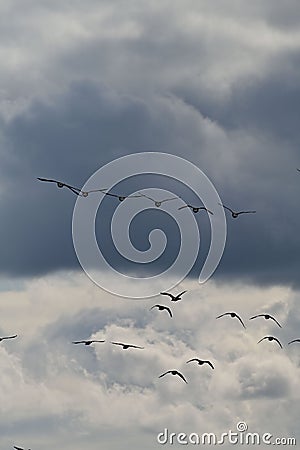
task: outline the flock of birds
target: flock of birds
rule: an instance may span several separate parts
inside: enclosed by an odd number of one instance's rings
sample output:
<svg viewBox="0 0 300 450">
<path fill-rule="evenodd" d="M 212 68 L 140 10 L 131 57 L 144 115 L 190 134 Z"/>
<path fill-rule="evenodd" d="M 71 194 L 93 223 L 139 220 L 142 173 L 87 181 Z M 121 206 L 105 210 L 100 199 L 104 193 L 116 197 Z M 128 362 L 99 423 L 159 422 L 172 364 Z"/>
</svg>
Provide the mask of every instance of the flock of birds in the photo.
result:
<svg viewBox="0 0 300 450">
<path fill-rule="evenodd" d="M 105 195 L 117 198 L 121 202 L 129 198 L 138 198 L 143 197 L 153 202 L 158 209 L 163 203 L 175 200 L 182 197 L 176 196 L 159 200 L 153 198 L 140 192 L 135 195 L 121 195 L 109 192 L 105 188 L 86 191 L 57 180 L 38 177 L 37 179 L 42 182 L 55 183 L 58 188 L 67 188 L 77 196 L 88 197 L 89 194 L 99 192 Z M 252 214 L 257 212 L 254 210 L 246 210 L 236 211 L 221 203 L 218 204 L 231 213 L 232 218 L 236 219 L 243 214 Z M 202 210 L 206 211 L 209 214 L 213 215 L 213 212 L 204 206 L 196 206 L 187 204 L 178 208 L 178 210 L 186 208 L 190 208 L 194 214 Z M 200 366 L 206 365 L 213 369 L 215 368 L 211 361 L 195 357 L 186 361 L 187 364 L 195 362 Z M 159 379 L 168 375 L 178 376 L 187 384 L 188 382 L 183 374 L 176 369 L 172 369 L 165 372 L 158 376 Z M 160 295 L 169 297 L 171 302 L 175 302 L 182 300 L 182 296 L 188 291 L 185 290 L 176 295 L 168 292 L 161 292 Z M 216 317 L 218 319 L 227 316 L 238 320 L 244 329 L 246 329 L 245 323 L 239 315 L 235 312 L 226 312 Z M 71 343 L 75 345 L 81 344 L 89 346 L 95 343 L 104 343 L 105 340 L 90 339 L 74 341 Z M 144 347 L 126 343 L 112 341 L 111 344 L 122 347 L 123 351 L 131 348 L 136 349 L 144 349 Z M 251 320 L 262 317 L 266 320 L 271 320 L 281 328 L 280 323 L 270 314 L 264 313 L 252 316 L 249 320 Z M 165 305 L 159 304 L 155 304 L 149 309 L 152 310 L 156 308 L 160 311 L 166 311 L 171 319 L 173 315 L 171 308 Z M 272 342 L 274 341 L 282 348 L 284 348 L 277 337 L 269 335 L 263 337 L 257 342 L 258 344 L 265 340 Z M 0 337 L 0 342 L 17 338 L 17 334 L 13 335 Z M 300 344 L 300 338 L 289 341 L 288 345 L 298 342 Z M 14 450 L 26 450 L 22 447 L 14 446 Z"/>
</svg>

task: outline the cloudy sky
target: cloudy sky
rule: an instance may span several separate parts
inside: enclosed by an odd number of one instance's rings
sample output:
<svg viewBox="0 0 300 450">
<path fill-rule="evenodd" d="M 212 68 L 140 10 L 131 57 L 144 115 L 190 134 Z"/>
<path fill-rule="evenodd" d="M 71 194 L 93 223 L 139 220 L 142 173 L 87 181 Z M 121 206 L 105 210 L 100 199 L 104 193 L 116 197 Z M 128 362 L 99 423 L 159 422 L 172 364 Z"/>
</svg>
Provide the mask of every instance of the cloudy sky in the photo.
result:
<svg viewBox="0 0 300 450">
<path fill-rule="evenodd" d="M 274 5 L 273 1 L 212 0 L 94 1 L 1 1 L 0 53 L 1 57 L 0 86 L 0 212 L 0 264 L 1 336 L 18 334 L 18 338 L 0 343 L 0 432 L 1 448 L 21 447 L 34 449 L 116 450 L 160 448 L 155 436 L 166 428 L 171 432 L 220 433 L 235 429 L 238 421 L 246 421 L 250 432 L 272 433 L 276 437 L 299 437 L 298 420 L 300 412 L 300 347 L 286 343 L 300 336 L 299 284 L 300 252 L 298 197 L 300 190 L 299 120 L 300 88 L 300 4 L 296 0 Z M 157 209 L 149 199 L 129 199 L 120 204 L 117 198 L 99 195 L 103 202 L 96 219 L 98 243 L 116 270 L 145 277 L 162 272 L 175 258 L 181 244 L 193 245 L 191 230 L 181 243 L 178 223 L 195 218 L 201 232 L 201 250 L 189 275 L 174 288 L 174 293 L 187 290 L 181 302 L 174 303 L 162 296 L 138 299 L 124 298 L 135 285 L 131 277 L 121 277 L 118 283 L 119 297 L 98 287 L 86 274 L 78 261 L 72 238 L 72 220 L 75 204 L 99 197 L 77 198 L 70 190 L 37 181 L 37 177 L 53 178 L 81 188 L 94 173 L 115 159 L 138 152 L 161 152 L 186 159 L 200 169 L 210 180 L 224 204 L 236 210 L 257 210 L 256 214 L 250 214 L 234 219 L 226 211 L 227 239 L 224 254 L 214 275 L 201 286 L 197 280 L 209 248 L 211 235 L 208 215 L 202 212 L 194 216 L 189 210 L 177 211 L 179 203 L 202 204 L 189 185 L 154 174 L 143 175 L 120 181 L 110 192 L 126 194 L 152 188 L 162 189 L 182 198 Z M 164 254 L 147 269 L 144 264 L 134 263 L 117 252 L 109 232 L 115 208 L 131 204 L 146 208 L 132 222 L 129 232 L 133 245 L 141 252 L 149 249 L 150 232 L 160 227 L 169 239 Z M 156 294 L 175 285 L 181 265 L 174 273 L 148 281 Z M 214 319 L 225 311 L 237 311 L 245 321 L 246 329 L 229 317 Z M 216 369 L 185 363 L 192 357 L 211 360 Z M 273 314 L 283 327 L 262 318 L 250 322 L 248 317 L 261 313 Z M 105 343 L 87 347 L 71 344 L 80 339 L 105 339 Z M 146 348 L 123 351 L 109 341 L 129 342 Z M 175 377 L 157 377 L 169 369 L 181 370 L 189 384 Z M 114 276 L 104 269 L 97 274 L 112 288 L 116 287 Z M 172 307 L 173 319 L 164 311 L 148 309 L 158 303 Z M 256 342 L 269 334 L 282 341 L 283 350 L 274 342 Z M 215 203 L 214 217 L 222 217 L 222 208 Z M 176 170 L 172 164 L 161 171 Z M 189 183 L 198 183 L 193 174 Z"/>
</svg>

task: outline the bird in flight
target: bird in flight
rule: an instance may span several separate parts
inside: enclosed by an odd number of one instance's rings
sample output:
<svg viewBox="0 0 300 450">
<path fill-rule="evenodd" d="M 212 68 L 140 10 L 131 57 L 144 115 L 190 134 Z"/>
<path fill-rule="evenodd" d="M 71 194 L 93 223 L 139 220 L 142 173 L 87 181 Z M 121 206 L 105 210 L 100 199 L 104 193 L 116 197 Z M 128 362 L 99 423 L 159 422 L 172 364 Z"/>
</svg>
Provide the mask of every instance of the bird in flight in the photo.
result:
<svg viewBox="0 0 300 450">
<path fill-rule="evenodd" d="M 60 181 L 55 180 L 51 179 L 47 179 L 38 177 L 37 179 L 44 182 L 56 183 L 56 184 L 58 188 L 62 188 L 65 187 L 69 189 L 74 193 L 77 195 L 81 195 L 81 191 L 80 189 L 67 184 Z"/>
<path fill-rule="evenodd" d="M 234 312 L 227 312 L 225 313 L 220 315 L 215 318 L 218 319 L 224 316 L 229 315 L 233 318 L 237 318 L 245 329 L 246 327 L 240 316 Z"/>
<path fill-rule="evenodd" d="M 289 342 L 288 341 L 288 345 L 293 343 L 298 342 L 300 343 L 300 339 L 298 338 L 299 339 L 295 339 Z"/>
<path fill-rule="evenodd" d="M 17 337 L 17 335 L 12 335 L 14 336 L 10 336 L 0 337 L 0 342 L 4 340 L 13 339 Z"/>
<path fill-rule="evenodd" d="M 24 448 L 16 446 L 14 446 L 14 449 L 19 450 L 26 450 Z M 30 450 L 32 449 L 27 449 Z"/>
<path fill-rule="evenodd" d="M 219 205 L 226 209 L 230 211 L 233 218 L 236 218 L 241 214 L 256 213 L 256 211 L 238 211 L 240 212 L 234 211 L 230 208 L 220 203 L 219 204 Z"/>
<path fill-rule="evenodd" d="M 187 382 L 185 378 L 181 373 L 176 370 L 170 370 L 160 375 L 158 378 L 160 378 L 168 374 L 175 375 L 179 376 L 186 384 Z"/>
<path fill-rule="evenodd" d="M 210 214 L 213 215 L 213 212 L 209 210 L 205 207 L 204 206 L 196 207 L 192 205 L 187 204 L 187 205 L 182 206 L 178 208 L 178 210 L 182 210 L 181 209 L 189 207 L 194 213 L 198 213 L 200 210 L 204 210 Z"/>
<path fill-rule="evenodd" d="M 103 194 L 110 196 L 118 198 L 120 202 L 124 201 L 127 198 L 139 198 L 142 196 L 140 195 L 133 195 L 125 196 L 124 194 L 124 196 L 116 194 L 106 192 Z"/>
<path fill-rule="evenodd" d="M 105 193 L 104 191 L 108 190 L 106 189 L 108 188 L 104 188 L 102 189 L 98 189 L 87 191 L 81 191 L 81 194 L 80 195 L 84 197 L 89 197 L 87 196 L 91 193 L 98 192 Z"/>
<path fill-rule="evenodd" d="M 185 290 L 178 294 L 176 296 L 170 293 L 164 292 L 159 293 L 162 295 L 168 296 L 172 299 L 170 300 L 175 302 L 182 299 L 181 296 L 188 291 Z"/>
<path fill-rule="evenodd" d="M 111 344 L 122 346 L 123 349 L 125 350 L 129 348 L 145 349 L 144 348 L 144 347 L 128 344 L 121 343 L 117 342 L 111 342 Z"/>
<path fill-rule="evenodd" d="M 161 200 L 156 200 L 151 197 L 141 193 L 142 192 L 139 192 L 140 196 L 144 197 L 154 202 L 154 203 L 156 207 L 160 207 L 162 204 L 162 203 L 177 199 L 180 198 L 176 196 L 174 197 L 168 198 Z"/>
<path fill-rule="evenodd" d="M 160 311 L 165 310 L 169 313 L 170 317 L 173 317 L 171 309 L 169 307 L 162 305 L 157 304 L 153 306 L 149 309 L 152 310 L 154 308 L 158 308 Z"/>
<path fill-rule="evenodd" d="M 281 328 L 282 328 L 278 321 L 272 316 L 268 314 L 259 314 L 254 316 L 253 316 L 248 320 L 250 320 L 260 317 L 264 317 L 266 320 L 271 319 Z"/>
<path fill-rule="evenodd" d="M 270 336 L 266 336 L 264 337 L 257 342 L 257 344 L 261 342 L 266 339 L 269 341 L 276 341 L 281 348 L 283 348 L 280 342 L 276 337 Z"/>
<path fill-rule="evenodd" d="M 79 341 L 74 341 L 71 343 L 76 344 L 92 345 L 90 344 L 94 343 L 103 343 L 106 341 L 104 340 L 83 340 Z"/>
<path fill-rule="evenodd" d="M 208 360 L 202 360 L 197 358 L 193 358 L 189 360 L 185 363 L 191 363 L 189 362 L 195 361 L 200 365 L 208 364 L 213 370 L 214 368 L 214 367 L 212 363 Z"/>
</svg>

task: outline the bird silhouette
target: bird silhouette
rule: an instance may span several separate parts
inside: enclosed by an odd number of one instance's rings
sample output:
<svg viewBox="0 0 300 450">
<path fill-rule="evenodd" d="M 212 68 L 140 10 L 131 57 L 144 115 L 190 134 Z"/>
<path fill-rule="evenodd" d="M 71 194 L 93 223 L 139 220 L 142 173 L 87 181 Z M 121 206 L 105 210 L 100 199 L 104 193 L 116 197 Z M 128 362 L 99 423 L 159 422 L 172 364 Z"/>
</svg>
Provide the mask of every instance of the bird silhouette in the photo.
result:
<svg viewBox="0 0 300 450">
<path fill-rule="evenodd" d="M 240 316 L 234 312 L 227 312 L 225 313 L 220 315 L 215 318 L 218 319 L 224 316 L 229 315 L 233 318 L 237 318 L 245 329 L 246 327 Z"/>
<path fill-rule="evenodd" d="M 214 367 L 212 363 L 208 360 L 202 360 L 197 358 L 193 358 L 189 360 L 185 363 L 191 363 L 189 362 L 195 361 L 200 365 L 208 364 L 213 370 L 214 368 Z"/>
<path fill-rule="evenodd" d="M 142 196 L 140 195 L 130 195 L 128 196 L 115 194 L 107 192 L 106 192 L 103 194 L 110 196 L 118 198 L 120 202 L 121 202 L 128 198 L 139 198 Z"/>
<path fill-rule="evenodd" d="M 199 212 L 200 210 L 204 210 L 208 212 L 209 214 L 213 215 L 213 212 L 209 210 L 205 207 L 204 206 L 196 207 L 192 205 L 187 204 L 187 205 L 179 207 L 178 210 L 180 210 L 188 207 L 195 213 Z"/>
<path fill-rule="evenodd" d="M 26 450 L 24 448 L 16 446 L 12 447 L 16 450 Z M 27 449 L 30 450 L 32 449 Z"/>
<path fill-rule="evenodd" d="M 106 192 L 103 192 L 107 190 L 107 188 L 104 188 L 102 189 L 98 189 L 87 191 L 81 191 L 81 196 L 85 197 L 89 197 L 87 196 L 91 193 L 99 192 L 104 193 Z"/>
<path fill-rule="evenodd" d="M 234 211 L 230 208 L 226 206 L 223 204 L 219 203 L 219 205 L 226 209 L 230 211 L 233 218 L 237 218 L 239 215 L 244 214 L 252 213 L 256 213 L 256 211 Z"/>
<path fill-rule="evenodd" d="M 0 337 L 0 342 L 4 340 L 13 339 L 17 337 L 17 333 L 16 335 L 10 336 L 8 336 Z"/>
<path fill-rule="evenodd" d="M 49 179 L 38 177 L 37 179 L 40 181 L 45 182 L 56 183 L 57 187 L 60 188 L 66 187 L 67 188 L 77 195 L 81 195 L 81 191 L 80 189 L 67 184 L 63 182 L 51 179 Z"/>
<path fill-rule="evenodd" d="M 176 370 L 170 370 L 160 375 L 158 378 L 160 378 L 168 374 L 174 375 L 178 375 L 186 384 L 187 382 L 185 378 L 181 373 Z"/>
<path fill-rule="evenodd" d="M 159 294 L 163 295 L 168 296 L 172 299 L 170 300 L 175 302 L 182 299 L 181 296 L 188 291 L 185 290 L 178 294 L 176 296 L 170 293 L 166 292 L 162 292 Z"/>
<path fill-rule="evenodd" d="M 140 196 L 144 197 L 150 200 L 154 203 L 156 207 L 160 207 L 162 204 L 162 203 L 177 199 L 180 198 L 176 196 L 174 197 L 168 198 L 161 200 L 156 200 L 149 196 L 141 193 L 142 192 L 139 192 Z"/>
<path fill-rule="evenodd" d="M 127 348 L 131 348 L 144 349 L 144 347 L 128 344 L 121 343 L 117 342 L 111 342 L 111 344 L 122 346 L 124 350 L 129 349 Z"/>
<path fill-rule="evenodd" d="M 298 338 L 299 339 L 295 339 L 287 343 L 289 344 L 287 345 L 298 342 L 300 343 L 300 339 Z"/>
<path fill-rule="evenodd" d="M 170 317 L 173 317 L 171 309 L 169 307 L 162 305 L 157 304 L 153 306 L 149 309 L 152 310 L 154 308 L 158 308 L 160 311 L 165 310 L 169 313 Z"/>
<path fill-rule="evenodd" d="M 100 343 L 104 343 L 106 341 L 104 340 L 82 340 L 80 341 L 74 341 L 71 343 L 75 344 L 79 344 L 90 345 L 93 343 L 97 343 L 96 342 Z"/>
<path fill-rule="evenodd" d="M 266 320 L 271 319 L 281 328 L 282 328 L 278 321 L 272 316 L 268 314 L 259 314 L 254 316 L 253 316 L 248 320 L 250 320 L 260 317 L 264 317 Z"/>
<path fill-rule="evenodd" d="M 264 337 L 257 342 L 257 344 L 258 344 L 264 340 L 267 339 L 269 341 L 276 341 L 281 348 L 283 348 L 280 342 L 276 337 L 270 336 L 266 336 Z"/>
</svg>

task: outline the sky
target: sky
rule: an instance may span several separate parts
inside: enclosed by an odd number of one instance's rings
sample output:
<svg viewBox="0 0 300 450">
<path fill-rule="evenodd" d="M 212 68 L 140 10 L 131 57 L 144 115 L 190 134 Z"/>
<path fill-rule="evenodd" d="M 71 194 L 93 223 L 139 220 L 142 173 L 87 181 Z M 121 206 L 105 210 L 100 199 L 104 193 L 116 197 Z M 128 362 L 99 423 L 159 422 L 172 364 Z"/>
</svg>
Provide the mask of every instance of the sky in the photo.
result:
<svg viewBox="0 0 300 450">
<path fill-rule="evenodd" d="M 246 2 L 239 0 L 209 0 L 97 1 L 2 1 L 0 7 L 0 153 L 0 246 L 0 336 L 18 334 L 18 338 L 0 342 L 0 448 L 53 449 L 123 450 L 160 448 L 156 436 L 166 428 L 171 432 L 223 434 L 243 420 L 250 432 L 271 433 L 275 437 L 295 437 L 298 441 L 300 346 L 286 344 L 300 336 L 299 286 L 300 216 L 297 199 L 300 191 L 299 119 L 300 81 L 300 4 L 295 0 L 275 5 L 271 0 Z M 111 188 L 112 194 L 131 195 L 141 192 L 160 199 L 173 196 L 180 197 L 157 207 L 147 198 L 119 200 L 96 192 L 83 199 L 66 188 L 38 181 L 37 177 L 59 180 L 76 187 Z M 85 233 L 86 220 L 101 200 L 99 210 L 95 214 L 95 237 L 103 253 L 117 273 L 95 263 L 92 253 L 87 251 L 88 269 L 82 267 L 74 240 L 85 245 L 92 233 Z M 198 278 L 213 241 L 220 250 L 226 216 L 226 241 L 221 260 L 207 281 L 199 285 Z M 256 210 L 255 214 L 242 215 L 235 219 L 217 203 L 221 202 L 235 210 Z M 203 205 L 212 210 L 213 214 L 177 209 L 183 204 Z M 173 294 L 186 290 L 181 301 L 173 302 L 158 293 L 171 289 Z M 215 318 L 226 311 L 238 312 L 246 324 L 245 330 L 235 318 Z M 193 356 L 213 362 L 215 369 L 185 362 Z M 263 313 L 273 314 L 283 327 L 262 318 L 249 321 L 250 316 Z M 82 339 L 105 339 L 105 343 L 88 346 L 71 344 Z M 183 373 L 189 384 L 176 377 L 158 375 L 175 368 Z M 110 341 L 131 343 L 145 348 L 123 350 Z M 165 311 L 149 310 L 155 303 L 171 307 L 173 319 Z M 128 234 L 138 261 L 126 256 Z M 274 342 L 257 342 L 268 334 L 279 338 L 283 349 Z M 165 272 L 176 260 L 177 253 L 186 249 L 185 258 L 180 258 L 174 270 Z M 191 257 L 198 239 L 195 229 L 201 233 L 201 248 Z M 81 221 L 73 230 L 76 210 L 81 211 Z M 152 160 L 155 151 L 156 170 L 146 174 Z M 123 163 L 123 157 L 134 154 L 132 165 Z M 167 164 L 159 164 L 161 154 L 167 154 Z M 162 253 L 160 257 L 148 264 L 149 256 Z M 137 174 L 125 180 L 124 174 L 133 170 Z M 182 448 L 181 444 L 165 445 L 170 448 Z M 184 271 L 187 259 L 191 270 Z M 141 166 L 136 162 L 142 152 Z M 134 215 L 130 224 L 124 219 Z"/>
</svg>

